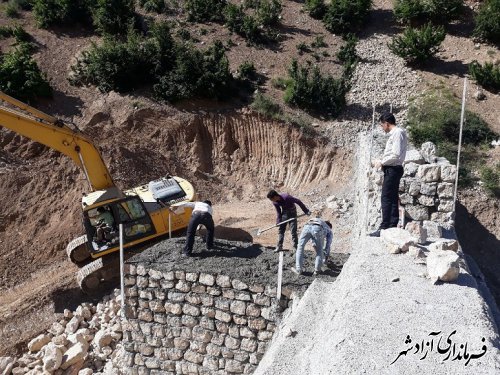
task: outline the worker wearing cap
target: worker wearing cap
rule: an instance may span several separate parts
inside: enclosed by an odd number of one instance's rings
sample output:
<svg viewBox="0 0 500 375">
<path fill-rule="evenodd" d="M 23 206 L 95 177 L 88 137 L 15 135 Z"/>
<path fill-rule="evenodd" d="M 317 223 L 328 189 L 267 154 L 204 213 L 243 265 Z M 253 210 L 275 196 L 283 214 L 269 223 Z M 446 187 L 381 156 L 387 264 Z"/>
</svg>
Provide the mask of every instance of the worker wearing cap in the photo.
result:
<svg viewBox="0 0 500 375">
<path fill-rule="evenodd" d="M 378 169 L 381 168 L 384 174 L 381 197 L 382 218 L 382 222 L 378 230 L 369 235 L 376 237 L 380 236 L 380 230 L 393 227 L 397 227 L 399 219 L 399 186 L 404 170 L 402 165 L 405 159 L 407 147 L 407 135 L 405 130 L 396 126 L 396 121 L 393 113 L 385 113 L 380 116 L 379 120 L 383 131 L 389 134 L 382 159 L 373 161 L 372 166 Z"/>
<path fill-rule="evenodd" d="M 316 253 L 314 276 L 318 275 L 321 271 L 322 264 L 327 261 L 329 256 L 333 237 L 332 229 L 332 225 L 329 221 L 325 221 L 319 218 L 312 218 L 305 224 L 300 236 L 296 257 L 296 267 L 292 268 L 291 270 L 298 275 L 301 275 L 303 271 L 304 255 L 304 247 L 309 240 L 313 240 L 313 247 Z"/>
<path fill-rule="evenodd" d="M 214 235 L 214 222 L 212 216 L 213 215 L 212 204 L 210 200 L 206 200 L 202 202 L 189 202 L 182 205 L 184 207 L 192 207 L 193 209 L 189 224 L 188 225 L 186 239 L 186 243 L 182 253 L 183 256 L 189 256 L 191 255 L 194 243 L 196 231 L 199 225 L 205 226 L 207 230 L 206 239 L 206 247 L 208 251 L 213 247 Z"/>
<path fill-rule="evenodd" d="M 270 190 L 266 197 L 272 201 L 277 213 L 277 217 L 276 222 L 277 224 L 283 221 L 294 218 L 294 220 L 279 226 L 279 233 L 278 242 L 274 252 L 282 251 L 283 247 L 284 237 L 287 224 L 289 224 L 295 251 L 297 248 L 298 243 L 297 228 L 297 219 L 296 221 L 297 214 L 296 203 L 301 208 L 304 213 L 309 215 L 311 213 L 306 206 L 298 199 L 288 194 L 284 193 L 279 194 L 274 190 Z"/>
</svg>

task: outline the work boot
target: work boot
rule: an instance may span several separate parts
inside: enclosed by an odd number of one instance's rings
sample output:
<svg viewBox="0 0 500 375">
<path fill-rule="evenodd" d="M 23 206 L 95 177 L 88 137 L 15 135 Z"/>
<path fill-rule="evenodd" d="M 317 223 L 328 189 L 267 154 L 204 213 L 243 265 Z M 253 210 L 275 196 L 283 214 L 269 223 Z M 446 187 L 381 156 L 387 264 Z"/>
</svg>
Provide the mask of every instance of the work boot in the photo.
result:
<svg viewBox="0 0 500 375">
<path fill-rule="evenodd" d="M 302 272 L 301 270 L 297 270 L 295 267 L 291 267 L 290 270 L 294 273 L 299 276 L 303 273 Z"/>
<path fill-rule="evenodd" d="M 369 234 L 370 237 L 380 237 L 380 235 L 381 229 L 377 229 L 377 230 Z"/>
</svg>

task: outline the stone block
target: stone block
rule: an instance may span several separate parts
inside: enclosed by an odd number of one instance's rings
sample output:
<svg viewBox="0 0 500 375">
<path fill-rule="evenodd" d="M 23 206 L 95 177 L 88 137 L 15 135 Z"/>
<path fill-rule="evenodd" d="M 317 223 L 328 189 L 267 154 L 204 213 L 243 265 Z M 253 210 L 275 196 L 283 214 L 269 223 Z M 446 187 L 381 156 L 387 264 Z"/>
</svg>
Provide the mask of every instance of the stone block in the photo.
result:
<svg viewBox="0 0 500 375">
<path fill-rule="evenodd" d="M 233 315 L 233 319 L 234 323 L 235 323 L 241 326 L 242 325 L 246 325 L 248 321 L 248 320 L 245 316 L 237 315 Z"/>
<path fill-rule="evenodd" d="M 241 337 L 250 338 L 255 338 L 256 335 L 255 334 L 252 330 L 245 326 L 244 326 L 240 328 L 240 335 Z"/>
<path fill-rule="evenodd" d="M 176 283 L 175 288 L 178 290 L 185 293 L 190 291 L 191 289 L 191 284 L 188 282 L 184 280 L 180 280 Z"/>
<path fill-rule="evenodd" d="M 195 293 L 202 294 L 206 293 L 206 287 L 207 286 L 196 283 L 193 283 L 191 287 L 191 292 Z"/>
<path fill-rule="evenodd" d="M 435 199 L 434 196 L 423 195 L 419 195 L 421 196 L 418 196 L 417 201 L 420 205 L 428 207 L 434 207 L 435 203 Z"/>
<path fill-rule="evenodd" d="M 191 339 L 192 337 L 192 328 L 190 327 L 181 327 L 180 337 L 179 335 L 179 337 L 187 339 Z"/>
<path fill-rule="evenodd" d="M 165 308 L 162 302 L 163 301 L 156 300 L 154 300 L 149 302 L 149 309 L 155 313 L 160 313 L 165 312 Z"/>
<path fill-rule="evenodd" d="M 246 290 L 248 289 L 248 285 L 245 283 L 239 280 L 234 279 L 233 281 L 232 279 L 232 284 L 233 288 L 237 289 L 238 290 Z"/>
<path fill-rule="evenodd" d="M 234 299 L 236 294 L 234 289 L 229 289 L 225 288 L 223 289 L 222 290 L 222 296 L 225 298 L 230 299 Z"/>
<path fill-rule="evenodd" d="M 436 160 L 436 146 L 431 142 L 426 142 L 421 145 L 421 146 L 420 152 L 425 162 L 430 163 L 434 163 Z"/>
<path fill-rule="evenodd" d="M 59 368 L 62 363 L 63 354 L 60 348 L 53 344 L 47 344 L 45 347 L 42 362 L 43 360 L 43 370 L 50 373 L 55 371 Z M 0 372 L 3 374 L 8 374 L 11 372 L 1 368 L 4 367 L 0 365 Z"/>
<path fill-rule="evenodd" d="M 429 250 L 432 251 L 452 251 L 457 252 L 459 247 L 458 241 L 451 239 L 449 240 L 440 240 L 433 243 L 429 246 Z"/>
<path fill-rule="evenodd" d="M 444 225 L 454 225 L 454 213 L 452 212 L 435 212 L 431 214 L 431 220 Z"/>
<path fill-rule="evenodd" d="M 437 189 L 437 184 L 436 182 L 433 182 L 429 183 L 423 183 L 421 184 L 420 193 L 424 195 L 432 196 L 436 195 Z"/>
<path fill-rule="evenodd" d="M 206 356 L 203 361 L 202 366 L 210 370 L 212 373 L 218 370 L 219 368 L 219 363 L 218 358 L 214 358 L 219 355 L 218 354 L 214 356 Z"/>
<path fill-rule="evenodd" d="M 407 224 L 405 228 L 415 240 L 416 243 L 422 244 L 426 242 L 427 240 L 427 230 L 418 222 L 415 221 L 407 223 Z"/>
<path fill-rule="evenodd" d="M 454 203 L 452 199 L 441 199 L 439 200 L 438 211 L 441 212 L 453 212 L 454 207 Z"/>
<path fill-rule="evenodd" d="M 215 315 L 215 319 L 216 319 L 220 321 L 228 323 L 230 322 L 232 317 L 231 316 L 230 314 L 224 311 L 218 310 L 216 310 Z"/>
<path fill-rule="evenodd" d="M 456 166 L 454 165 L 442 165 L 441 168 L 441 180 L 445 182 L 454 182 L 456 178 Z"/>
<path fill-rule="evenodd" d="M 144 276 L 146 276 L 148 272 L 148 270 L 144 264 L 139 264 L 138 266 L 137 264 L 136 271 L 137 275 Z"/>
<path fill-rule="evenodd" d="M 213 332 L 211 343 L 215 345 L 221 346 L 225 343 L 224 342 L 226 335 L 225 333 Z"/>
<path fill-rule="evenodd" d="M 432 251 L 428 254 L 427 261 L 427 271 L 430 278 L 434 281 L 440 280 L 446 282 L 450 282 L 455 281 L 458 277 L 460 272 L 459 261 L 459 256 L 453 251 Z"/>
<path fill-rule="evenodd" d="M 420 193 L 421 185 L 421 181 L 420 181 L 416 179 L 411 179 L 413 180 L 407 180 L 407 192 L 412 196 L 416 196 Z"/>
<path fill-rule="evenodd" d="M 407 193 L 404 193 L 399 195 L 400 201 L 402 205 L 413 204 L 414 202 L 414 197 Z"/>
<path fill-rule="evenodd" d="M 406 177 L 414 177 L 416 174 L 418 170 L 419 164 L 418 164 L 411 162 L 404 165 L 404 172 L 403 176 Z"/>
<path fill-rule="evenodd" d="M 425 220 L 422 225 L 424 229 L 426 229 L 428 237 L 429 238 L 438 239 L 436 238 L 441 238 L 442 234 L 442 228 L 437 222 L 433 221 Z"/>
<path fill-rule="evenodd" d="M 253 296 L 254 303 L 258 305 L 265 306 L 270 306 L 271 304 L 271 300 L 269 296 L 264 294 L 257 294 Z"/>
<path fill-rule="evenodd" d="M 454 184 L 445 182 L 438 184 L 437 192 L 438 196 L 440 199 L 447 198 L 453 198 L 454 188 Z"/>
<path fill-rule="evenodd" d="M 396 247 L 402 252 L 406 252 L 409 250 L 409 246 L 417 244 L 415 240 L 408 231 L 400 228 L 391 228 L 380 231 L 380 237 L 386 244 L 390 245 L 390 249 Z"/>
<path fill-rule="evenodd" d="M 174 271 L 175 275 L 175 278 L 178 280 L 185 280 L 185 271 Z"/>
<path fill-rule="evenodd" d="M 211 342 L 213 336 L 213 332 L 198 326 L 193 328 L 192 335 L 193 339 L 203 343 L 207 343 Z"/>
<path fill-rule="evenodd" d="M 173 291 L 169 291 L 167 297 L 168 295 L 168 300 L 171 302 L 183 302 L 185 301 L 186 293 L 175 292 Z"/>
<path fill-rule="evenodd" d="M 241 340 L 240 348 L 245 351 L 250 352 L 252 353 L 256 351 L 258 344 L 256 340 L 249 338 L 245 338 Z"/>
<path fill-rule="evenodd" d="M 240 362 L 233 359 L 228 359 L 227 361 L 226 359 L 225 370 L 230 373 L 240 374 L 244 372 L 244 365 Z"/>
<path fill-rule="evenodd" d="M 440 177 L 440 166 L 436 164 L 423 164 L 425 165 L 420 165 L 417 172 L 417 177 L 423 181 L 421 182 L 435 182 L 439 181 Z"/>
<path fill-rule="evenodd" d="M 246 304 L 244 301 L 234 300 L 230 303 L 230 311 L 233 313 L 241 315 L 245 315 L 246 308 Z"/>
<path fill-rule="evenodd" d="M 202 297 L 198 294 L 192 293 L 193 292 L 186 294 L 185 300 L 189 303 L 193 305 L 200 305 Z"/>
<path fill-rule="evenodd" d="M 429 212 L 428 207 L 423 206 L 419 205 L 406 205 L 405 208 L 405 215 L 409 218 L 415 221 L 428 220 L 429 218 Z"/>
<path fill-rule="evenodd" d="M 424 164 L 425 162 L 424 158 L 419 150 L 414 149 L 412 150 L 407 150 L 405 157 L 405 159 L 403 163 L 405 166 L 409 164 Z"/>
<path fill-rule="evenodd" d="M 213 319 L 206 316 L 202 316 L 199 323 L 200 327 L 210 330 L 215 330 L 215 322 Z"/>
<path fill-rule="evenodd" d="M 183 325 L 187 327 L 194 327 L 199 324 L 199 320 L 195 317 L 190 314 L 186 314 L 181 317 L 182 326 Z M 183 306 L 186 307 L 186 305 Z"/>
<path fill-rule="evenodd" d="M 217 286 L 213 287 L 209 287 L 211 286 L 207 287 L 207 292 L 209 295 L 216 296 L 220 296 L 222 293 L 221 288 Z"/>
<path fill-rule="evenodd" d="M 153 320 L 153 312 L 150 310 L 142 309 L 138 311 L 138 319 L 141 320 L 149 322 L 152 322 Z"/>
<path fill-rule="evenodd" d="M 231 283 L 230 277 L 225 275 L 217 275 L 216 280 L 216 284 L 221 287 L 225 288 L 229 288 L 232 286 Z"/>
<path fill-rule="evenodd" d="M 266 325 L 266 320 L 262 318 L 249 318 L 248 321 L 248 327 L 252 329 L 258 330 L 262 330 L 265 329 Z"/>
<path fill-rule="evenodd" d="M 189 340 L 183 338 L 177 337 L 178 338 L 174 338 L 173 343 L 175 348 L 182 350 L 187 350 L 185 349 L 189 348 L 190 344 Z"/>
<path fill-rule="evenodd" d="M 28 345 L 28 350 L 31 352 L 38 352 L 40 349 L 51 341 L 52 337 L 50 334 L 40 334 L 29 342 Z"/>
<path fill-rule="evenodd" d="M 75 364 L 84 360 L 87 355 L 87 351 L 88 345 L 78 342 L 69 348 L 63 355 L 61 364 L 60 368 L 64 370 Z"/>
<path fill-rule="evenodd" d="M 215 276 L 210 274 L 202 273 L 201 273 L 199 277 L 199 283 L 203 285 L 209 286 L 213 286 L 215 283 Z"/>
<path fill-rule="evenodd" d="M 203 362 L 204 356 L 201 354 L 191 350 L 187 350 L 185 353 L 183 358 L 188 361 L 192 363 L 198 364 L 202 364 Z"/>
<path fill-rule="evenodd" d="M 167 313 L 172 313 L 170 314 L 180 315 L 182 312 L 182 305 L 178 303 L 176 303 L 166 302 L 164 306 L 166 314 Z"/>
<path fill-rule="evenodd" d="M 175 280 L 175 275 L 174 271 L 165 271 L 167 272 L 163 272 L 163 278 L 168 281 L 172 281 Z"/>
<path fill-rule="evenodd" d="M 200 308 L 196 306 L 195 306 L 185 303 L 183 306 L 183 310 L 182 310 L 184 314 L 192 316 L 196 316 L 195 317 L 200 315 Z"/>
<path fill-rule="evenodd" d="M 202 306 L 200 310 L 203 316 L 209 317 L 210 318 L 214 318 L 216 314 L 216 310 L 212 307 L 210 307 Z"/>
<path fill-rule="evenodd" d="M 272 339 L 273 333 L 274 332 L 266 331 L 259 331 L 257 335 L 258 340 L 261 341 L 268 341 Z"/>
<path fill-rule="evenodd" d="M 231 350 L 235 350 L 240 348 L 241 341 L 240 339 L 229 336 L 226 336 L 224 343 L 225 347 Z"/>
<path fill-rule="evenodd" d="M 248 304 L 247 308 L 246 309 L 246 315 L 248 316 L 255 317 L 259 317 L 261 314 L 261 308 L 255 304 Z"/>
<path fill-rule="evenodd" d="M 243 363 L 248 361 L 249 359 L 249 352 L 241 350 L 238 350 L 234 351 L 234 354 L 233 359 Z"/>
<path fill-rule="evenodd" d="M 252 298 L 250 293 L 246 291 L 236 291 L 235 293 L 235 297 L 233 297 L 237 300 L 244 301 L 251 301 Z"/>
<path fill-rule="evenodd" d="M 224 311 L 229 311 L 231 303 L 231 302 L 232 301 L 222 297 L 218 297 L 214 298 L 214 304 L 217 309 Z"/>
<path fill-rule="evenodd" d="M 144 361 L 144 365 L 149 369 L 156 369 L 160 368 L 160 363 L 159 359 L 152 357 L 148 358 L 147 357 Z"/>
<path fill-rule="evenodd" d="M 148 272 L 150 279 L 161 280 L 163 276 L 161 271 L 158 271 L 153 269 L 149 269 Z"/>
<path fill-rule="evenodd" d="M 186 275 L 186 281 L 193 282 L 197 282 L 198 280 L 198 273 L 196 272 L 187 272 Z"/>
<path fill-rule="evenodd" d="M 183 350 L 181 350 L 177 348 L 169 348 L 168 350 L 167 348 L 167 353 L 170 360 L 174 361 L 178 361 L 182 359 L 184 354 Z"/>
<path fill-rule="evenodd" d="M 263 354 L 259 353 L 251 353 L 249 357 L 249 360 L 250 364 L 257 365 L 259 364 L 263 356 Z"/>
<path fill-rule="evenodd" d="M 264 287 L 263 285 L 255 284 L 250 284 L 249 286 L 249 290 L 254 293 L 263 293 L 265 288 Z"/>
</svg>

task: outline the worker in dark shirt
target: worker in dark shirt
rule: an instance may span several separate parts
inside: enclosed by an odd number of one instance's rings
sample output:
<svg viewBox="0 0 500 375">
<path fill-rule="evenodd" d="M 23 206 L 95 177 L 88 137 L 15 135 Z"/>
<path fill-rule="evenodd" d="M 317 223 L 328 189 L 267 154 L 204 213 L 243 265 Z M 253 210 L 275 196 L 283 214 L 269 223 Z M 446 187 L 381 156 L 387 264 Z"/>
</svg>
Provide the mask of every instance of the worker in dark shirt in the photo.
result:
<svg viewBox="0 0 500 375">
<path fill-rule="evenodd" d="M 295 204 L 299 205 L 303 212 L 309 216 L 310 212 L 306 206 L 298 199 L 288 194 L 284 193 L 280 194 L 274 190 L 270 190 L 266 197 L 272 201 L 277 213 L 277 217 L 276 224 L 286 220 L 297 217 L 297 210 Z M 287 224 L 289 224 L 293 242 L 294 244 L 294 250 L 296 250 L 298 244 L 297 225 L 297 221 L 296 219 L 279 226 L 279 234 L 278 241 L 275 252 L 278 252 L 283 250 L 284 237 Z"/>
</svg>

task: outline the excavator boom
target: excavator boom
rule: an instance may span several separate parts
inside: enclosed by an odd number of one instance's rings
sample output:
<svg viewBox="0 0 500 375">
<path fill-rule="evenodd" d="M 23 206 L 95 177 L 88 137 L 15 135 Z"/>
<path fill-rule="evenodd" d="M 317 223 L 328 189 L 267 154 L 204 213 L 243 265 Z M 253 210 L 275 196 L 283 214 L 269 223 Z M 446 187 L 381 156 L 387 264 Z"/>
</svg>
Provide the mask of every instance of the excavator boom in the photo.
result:
<svg viewBox="0 0 500 375">
<path fill-rule="evenodd" d="M 28 138 L 60 152 L 68 156 L 79 166 L 83 169 L 91 187 L 94 190 L 104 190 L 115 186 L 110 174 L 99 152 L 90 139 L 78 131 L 71 128 L 53 117 L 35 109 L 1 92 L 0 93 L 0 100 L 6 102 L 26 112 L 23 112 L 2 106 L 0 106 L 0 125 Z"/>
</svg>

